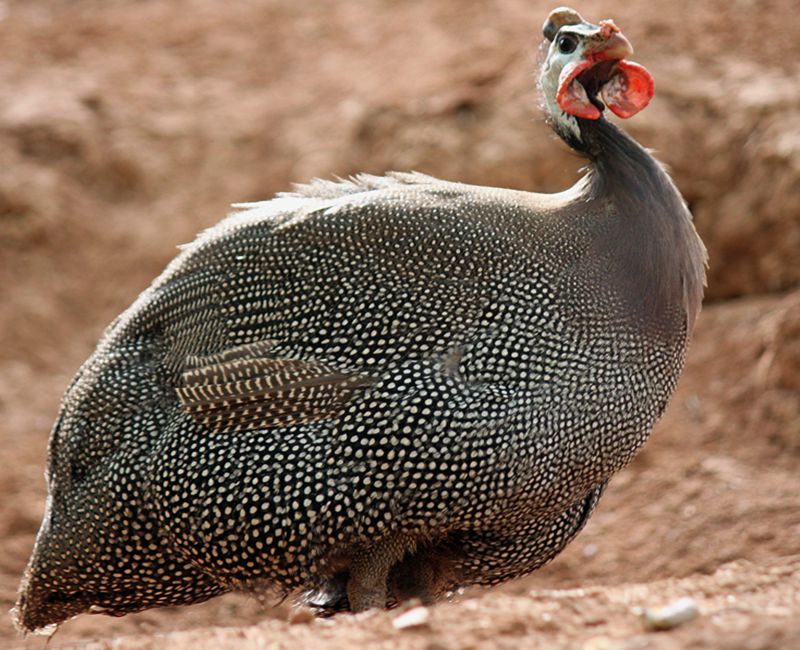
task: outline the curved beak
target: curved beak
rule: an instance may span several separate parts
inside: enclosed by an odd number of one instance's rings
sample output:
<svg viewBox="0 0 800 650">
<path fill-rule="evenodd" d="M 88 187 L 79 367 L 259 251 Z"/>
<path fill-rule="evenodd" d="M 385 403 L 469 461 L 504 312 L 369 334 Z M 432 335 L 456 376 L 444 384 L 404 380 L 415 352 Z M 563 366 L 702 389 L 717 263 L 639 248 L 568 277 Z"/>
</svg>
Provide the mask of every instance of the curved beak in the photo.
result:
<svg viewBox="0 0 800 650">
<path fill-rule="evenodd" d="M 593 55 L 595 59 L 600 59 L 605 60 L 610 59 L 619 60 L 624 59 L 632 55 L 634 50 L 629 40 L 625 37 L 617 26 L 610 20 L 605 20 L 600 22 L 599 29 L 590 46 L 587 53 Z"/>
<path fill-rule="evenodd" d="M 603 58 L 612 59 L 623 59 L 628 57 L 633 54 L 633 48 L 629 40 L 620 32 L 617 32 L 612 34 L 608 40 L 600 44 L 595 51 L 596 54 L 601 54 Z"/>
</svg>

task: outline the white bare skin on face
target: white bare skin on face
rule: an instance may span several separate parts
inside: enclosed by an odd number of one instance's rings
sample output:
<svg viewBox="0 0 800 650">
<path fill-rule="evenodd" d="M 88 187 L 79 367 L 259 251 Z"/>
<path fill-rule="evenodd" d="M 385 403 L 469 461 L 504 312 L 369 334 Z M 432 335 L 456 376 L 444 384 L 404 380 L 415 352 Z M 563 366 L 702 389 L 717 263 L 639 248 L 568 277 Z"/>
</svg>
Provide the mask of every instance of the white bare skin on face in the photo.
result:
<svg viewBox="0 0 800 650">
<path fill-rule="evenodd" d="M 580 129 L 576 117 L 565 112 L 557 102 L 557 96 L 561 71 L 571 63 L 576 63 L 584 59 L 587 46 L 584 33 L 585 29 L 582 25 L 564 26 L 550 45 L 541 73 L 539 82 L 541 94 L 544 99 L 547 114 L 557 128 L 572 135 L 580 141 Z M 582 86 L 578 83 L 572 84 L 582 90 Z"/>
</svg>

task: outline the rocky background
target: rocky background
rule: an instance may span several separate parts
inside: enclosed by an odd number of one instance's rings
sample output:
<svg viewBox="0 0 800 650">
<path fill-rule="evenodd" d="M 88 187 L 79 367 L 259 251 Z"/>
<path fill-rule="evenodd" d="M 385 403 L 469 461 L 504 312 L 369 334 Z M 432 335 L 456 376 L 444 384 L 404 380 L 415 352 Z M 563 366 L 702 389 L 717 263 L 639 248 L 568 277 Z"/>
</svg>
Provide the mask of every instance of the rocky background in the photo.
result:
<svg viewBox="0 0 800 650">
<path fill-rule="evenodd" d="M 552 6 L 539 0 L 171 0 L 0 0 L 0 495 L 0 608 L 9 609 L 43 511 L 45 447 L 61 394 L 105 327 L 157 275 L 181 244 L 223 217 L 232 202 L 261 199 L 311 178 L 409 168 L 453 180 L 553 192 L 574 182 L 583 163 L 551 135 L 541 118 L 535 88 L 541 23 Z M 403 647 L 433 650 L 500 647 L 582 648 L 586 650 L 649 648 L 800 648 L 800 183 L 800 23 L 795 0 L 627 0 L 573 2 L 591 20 L 612 16 L 637 48 L 636 60 L 649 68 L 658 84 L 653 104 L 624 126 L 668 164 L 693 211 L 711 257 L 707 298 L 679 392 L 643 453 L 613 483 L 583 535 L 550 566 L 525 580 L 433 608 L 421 624 L 395 626 L 398 611 L 312 622 L 235 594 L 199 606 L 151 611 L 121 619 L 85 616 L 63 625 L 48 647 L 141 648 Z M 632 610 L 666 603 L 681 596 L 695 597 L 700 617 L 671 632 L 646 632 Z M 18 638 L 6 616 L 0 620 L 0 647 L 42 648 L 42 638 Z"/>
</svg>

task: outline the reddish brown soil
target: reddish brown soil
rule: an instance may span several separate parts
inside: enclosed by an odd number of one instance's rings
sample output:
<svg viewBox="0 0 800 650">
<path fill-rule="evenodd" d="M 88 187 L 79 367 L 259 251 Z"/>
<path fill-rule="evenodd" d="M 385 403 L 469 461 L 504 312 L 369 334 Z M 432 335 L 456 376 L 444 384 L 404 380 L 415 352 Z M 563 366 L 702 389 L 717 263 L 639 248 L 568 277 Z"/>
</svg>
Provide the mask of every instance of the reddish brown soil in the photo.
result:
<svg viewBox="0 0 800 650">
<path fill-rule="evenodd" d="M 0 608 L 10 607 L 43 510 L 45 446 L 61 393 L 105 326 L 163 267 L 179 244 L 223 216 L 231 202 L 265 197 L 311 177 L 409 168 L 468 182 L 553 191 L 569 185 L 581 163 L 550 136 L 538 116 L 533 82 L 539 25 L 551 6 L 538 0 L 325 1 L 97 0 L 11 0 L 0 7 L 0 205 L 0 494 Z M 709 294 L 679 391 L 642 455 L 615 479 L 582 536 L 549 567 L 522 581 L 432 608 L 430 623 L 418 630 L 396 631 L 390 613 L 289 626 L 286 607 L 266 609 L 250 598 L 234 594 L 196 607 L 150 611 L 120 619 L 85 615 L 62 626 L 50 648 L 95 641 L 98 648 L 214 647 L 583 648 L 800 648 L 800 477 L 800 116 L 800 29 L 794 0 L 667 2 L 602 0 L 573 3 L 591 19 L 612 15 L 637 47 L 637 57 L 657 78 L 657 97 L 649 108 L 625 126 L 668 163 L 692 208 L 711 255 Z M 671 633 L 643 633 L 631 607 L 662 604 L 682 594 L 697 598 L 702 615 Z M 41 638 L 20 639 L 4 616 L 0 621 L 0 647 L 43 647 Z"/>
</svg>

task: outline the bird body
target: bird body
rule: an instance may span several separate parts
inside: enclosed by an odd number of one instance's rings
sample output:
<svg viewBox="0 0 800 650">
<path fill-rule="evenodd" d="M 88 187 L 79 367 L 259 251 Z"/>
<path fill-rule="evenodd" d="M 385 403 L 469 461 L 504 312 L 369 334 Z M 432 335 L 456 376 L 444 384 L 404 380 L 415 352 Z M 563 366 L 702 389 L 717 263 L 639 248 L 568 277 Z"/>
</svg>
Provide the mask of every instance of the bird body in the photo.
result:
<svg viewBox="0 0 800 650">
<path fill-rule="evenodd" d="M 306 592 L 322 609 L 355 611 L 418 596 L 428 601 L 469 584 L 496 584 L 532 571 L 554 557 L 583 527 L 611 476 L 628 462 L 646 440 L 676 385 L 702 294 L 704 253 L 685 205 L 668 176 L 647 152 L 609 122 L 578 119 L 560 133 L 593 162 L 593 171 L 569 191 L 548 195 L 463 185 L 412 173 L 310 184 L 270 201 L 246 206 L 192 242 L 108 329 L 68 390 L 49 445 L 49 506 L 22 587 L 16 615 L 22 628 L 34 629 L 87 610 L 118 614 L 160 605 L 193 603 L 233 589 Z"/>
</svg>

